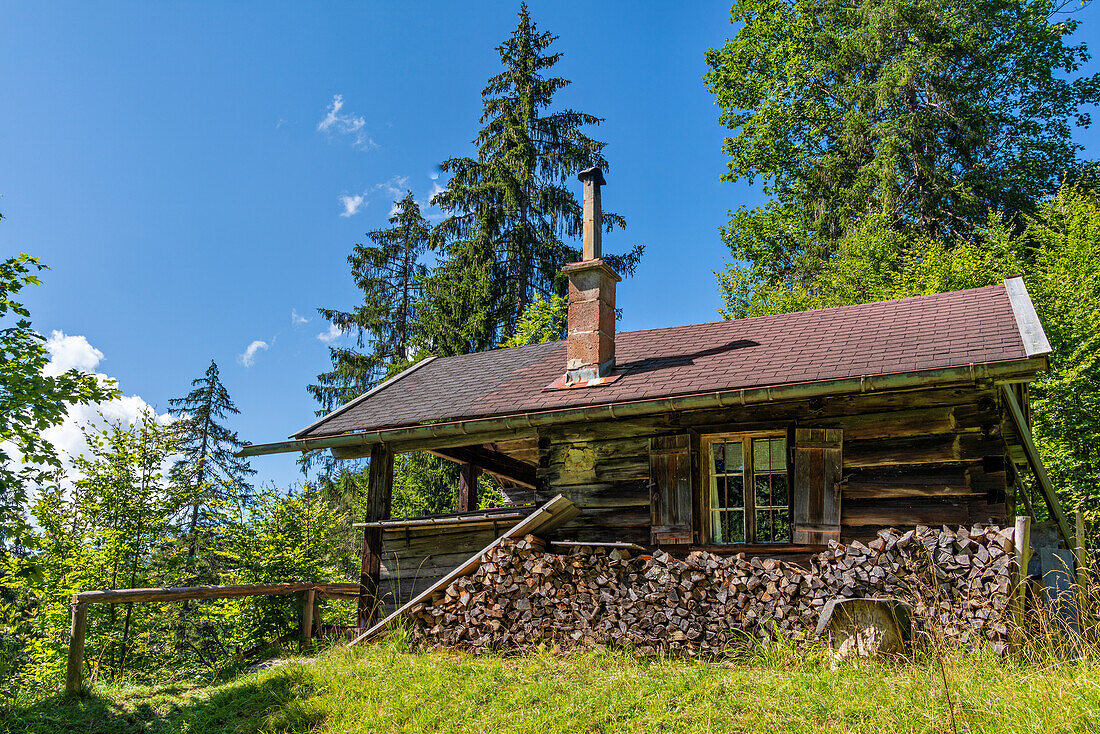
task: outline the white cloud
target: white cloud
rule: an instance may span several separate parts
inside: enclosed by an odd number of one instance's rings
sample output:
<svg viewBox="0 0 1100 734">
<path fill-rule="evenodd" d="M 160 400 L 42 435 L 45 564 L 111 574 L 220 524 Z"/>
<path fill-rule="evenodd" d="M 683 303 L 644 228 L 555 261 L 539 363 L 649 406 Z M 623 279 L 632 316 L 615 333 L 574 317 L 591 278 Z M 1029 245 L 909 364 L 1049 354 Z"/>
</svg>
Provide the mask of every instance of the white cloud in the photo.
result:
<svg viewBox="0 0 1100 734">
<path fill-rule="evenodd" d="M 297 309 L 292 308 L 291 319 L 291 323 L 294 325 L 302 325 L 310 322 L 311 319 L 305 317 L 300 315 L 296 310 Z"/>
<path fill-rule="evenodd" d="M 326 109 L 326 116 L 317 124 L 317 131 L 331 135 L 335 134 L 349 136 L 353 141 L 353 145 L 359 149 L 366 150 L 379 147 L 371 137 L 366 129 L 365 119 L 361 116 L 341 113 L 344 105 L 343 96 L 336 93 Z"/>
<path fill-rule="evenodd" d="M 50 356 L 50 360 L 42 373 L 47 376 L 57 376 L 71 369 L 75 369 L 85 372 L 92 372 L 104 357 L 102 352 L 90 345 L 85 336 L 80 335 L 74 336 L 67 335 L 60 331 L 54 329 L 45 344 Z"/>
<path fill-rule="evenodd" d="M 251 367 L 254 363 L 257 353 L 261 350 L 267 350 L 271 346 L 266 342 L 262 340 L 254 340 L 249 344 L 244 352 L 238 356 L 238 362 L 245 367 Z"/>
<path fill-rule="evenodd" d="M 339 216 L 350 217 L 360 212 L 369 204 L 370 200 L 380 194 L 385 194 L 391 202 L 390 217 L 397 211 L 396 202 L 404 197 L 407 189 L 409 180 L 408 176 L 395 175 L 385 182 L 378 183 L 358 194 L 342 194 L 337 198 L 343 210 Z"/>
<path fill-rule="evenodd" d="M 138 395 L 128 395 L 103 403 L 70 406 L 63 421 L 42 431 L 42 437 L 53 445 L 62 461 L 65 480 L 69 483 L 77 478 L 72 462 L 74 458 L 88 451 L 82 428 L 100 430 L 110 423 L 134 424 L 147 411 L 152 413 L 160 423 L 170 423 L 173 419 L 169 413 L 158 414 L 155 408 Z M 73 369 L 94 374 L 101 382 L 114 382 L 105 374 L 93 371 L 104 358 L 103 352 L 93 347 L 83 335 L 67 335 L 56 329 L 45 342 L 51 359 L 43 369 L 43 375 L 56 376 Z M 5 447 L 15 463 L 19 463 L 20 458 L 9 443 Z"/>
<path fill-rule="evenodd" d="M 318 334 L 316 338 L 324 343 L 328 344 L 336 340 L 344 333 L 341 328 L 334 324 L 330 323 L 328 329 L 324 332 Z"/>
<path fill-rule="evenodd" d="M 340 215 L 342 217 L 350 217 L 358 213 L 366 204 L 366 198 L 365 194 L 345 195 L 338 196 L 338 200 L 343 209 Z"/>
</svg>

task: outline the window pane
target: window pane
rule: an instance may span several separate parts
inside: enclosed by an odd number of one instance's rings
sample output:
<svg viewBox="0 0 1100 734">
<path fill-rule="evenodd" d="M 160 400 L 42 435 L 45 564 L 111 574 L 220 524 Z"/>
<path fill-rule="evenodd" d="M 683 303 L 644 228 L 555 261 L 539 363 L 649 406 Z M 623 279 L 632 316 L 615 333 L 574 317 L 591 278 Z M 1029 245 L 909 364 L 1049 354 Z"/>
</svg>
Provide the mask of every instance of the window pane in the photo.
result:
<svg viewBox="0 0 1100 734">
<path fill-rule="evenodd" d="M 774 540 L 780 542 L 789 542 L 791 538 L 790 526 L 787 508 L 774 511 Z"/>
<path fill-rule="evenodd" d="M 714 507 L 727 507 L 727 477 L 723 476 L 717 476 L 714 480 L 715 488 Z"/>
<path fill-rule="evenodd" d="M 769 475 L 757 475 L 755 478 L 755 502 L 757 507 L 766 507 L 771 504 L 769 500 L 770 495 L 769 488 Z"/>
<path fill-rule="evenodd" d="M 788 483 L 786 474 L 775 474 L 771 476 L 772 500 L 771 504 L 774 506 L 780 506 L 785 507 L 789 505 Z"/>
<path fill-rule="evenodd" d="M 725 513 L 729 519 L 729 540 L 726 542 L 737 543 L 741 543 L 745 542 L 744 524 L 744 513 L 741 511 L 733 511 Z"/>
<path fill-rule="evenodd" d="M 722 522 L 724 513 L 720 511 L 714 511 L 711 513 L 712 519 L 712 530 L 711 535 L 713 543 L 728 543 L 727 534 Z"/>
<path fill-rule="evenodd" d="M 725 473 L 725 444 L 719 443 L 712 444 L 712 451 L 713 473 L 717 474 L 721 474 Z"/>
<path fill-rule="evenodd" d="M 726 448 L 726 471 L 731 473 L 736 472 L 741 472 L 743 468 L 743 444 L 739 441 L 725 444 Z"/>
<path fill-rule="evenodd" d="M 728 476 L 728 503 L 725 507 L 739 508 L 743 508 L 745 504 L 744 495 L 744 479 L 742 475 Z"/>
<path fill-rule="evenodd" d="M 756 512 L 756 541 L 764 543 L 771 542 L 773 538 L 770 520 L 770 511 L 764 510 Z"/>
<path fill-rule="evenodd" d="M 769 439 L 757 439 L 753 441 L 754 471 L 758 473 L 786 472 L 786 438 L 771 438 Z"/>
</svg>

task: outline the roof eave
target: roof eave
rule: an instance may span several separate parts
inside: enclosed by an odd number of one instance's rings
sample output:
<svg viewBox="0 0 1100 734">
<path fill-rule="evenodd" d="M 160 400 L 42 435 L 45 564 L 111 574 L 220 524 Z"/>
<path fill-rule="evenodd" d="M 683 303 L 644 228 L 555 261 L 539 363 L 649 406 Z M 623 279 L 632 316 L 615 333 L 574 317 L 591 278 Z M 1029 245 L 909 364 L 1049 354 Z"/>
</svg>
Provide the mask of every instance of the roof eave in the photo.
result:
<svg viewBox="0 0 1100 734">
<path fill-rule="evenodd" d="M 365 400 L 435 360 L 436 356 L 430 355 L 425 358 L 386 380 L 336 409 L 323 416 L 308 426 L 290 435 L 290 439 L 298 439 L 333 418 L 345 412 Z"/>
<path fill-rule="evenodd" d="M 895 390 L 904 390 L 974 383 L 980 380 L 1009 381 L 1026 380 L 1047 367 L 1046 355 L 1033 357 L 907 372 L 871 375 L 830 380 L 736 389 L 526 413 L 520 413 L 436 423 L 403 426 L 247 446 L 237 455 L 250 456 L 329 448 L 352 454 L 352 449 L 385 443 L 400 451 L 423 450 L 487 442 L 493 433 L 530 433 L 540 426 L 580 421 L 606 420 L 685 410 L 734 407 L 762 403 Z"/>
</svg>

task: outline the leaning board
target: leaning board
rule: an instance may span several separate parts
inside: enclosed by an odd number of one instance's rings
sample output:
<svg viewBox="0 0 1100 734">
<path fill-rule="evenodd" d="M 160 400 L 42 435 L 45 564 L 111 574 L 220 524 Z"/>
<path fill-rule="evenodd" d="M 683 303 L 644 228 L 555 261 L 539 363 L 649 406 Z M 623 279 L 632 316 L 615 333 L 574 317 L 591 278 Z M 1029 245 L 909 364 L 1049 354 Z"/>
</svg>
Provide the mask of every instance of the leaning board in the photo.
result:
<svg viewBox="0 0 1100 734">
<path fill-rule="evenodd" d="M 456 579 L 473 573 L 480 564 L 487 553 L 496 547 L 504 540 L 548 532 L 561 526 L 578 516 L 581 511 L 573 502 L 559 494 L 548 501 L 472 557 L 413 598 L 351 642 L 351 645 L 371 640 L 414 606 L 430 598 L 436 592 L 445 588 Z"/>
</svg>

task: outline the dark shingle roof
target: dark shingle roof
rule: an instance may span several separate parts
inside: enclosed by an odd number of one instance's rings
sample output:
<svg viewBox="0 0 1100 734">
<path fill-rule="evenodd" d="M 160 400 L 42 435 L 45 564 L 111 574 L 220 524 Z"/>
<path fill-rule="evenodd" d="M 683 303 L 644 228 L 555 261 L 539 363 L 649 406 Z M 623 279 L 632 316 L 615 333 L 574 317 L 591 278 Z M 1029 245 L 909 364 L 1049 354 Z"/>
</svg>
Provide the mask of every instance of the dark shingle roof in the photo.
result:
<svg viewBox="0 0 1100 734">
<path fill-rule="evenodd" d="M 565 343 L 557 342 L 435 359 L 355 404 L 333 413 L 295 436 L 299 438 L 411 425 L 428 421 L 466 419 L 715 391 L 820 381 L 1015 360 L 1028 357 L 1004 284 L 974 289 L 867 304 L 685 326 L 621 333 L 615 338 L 619 380 L 605 386 L 568 390 L 544 390 L 565 371 Z"/>
</svg>

